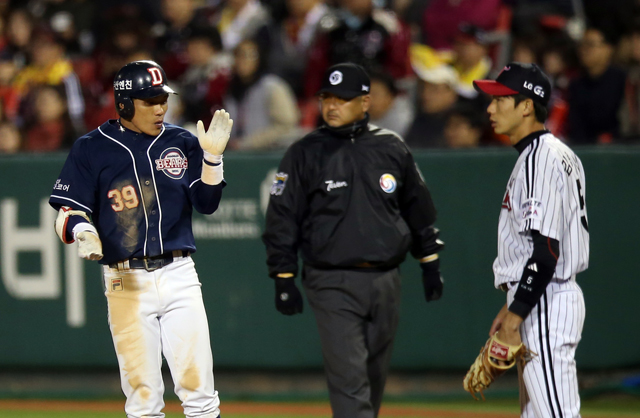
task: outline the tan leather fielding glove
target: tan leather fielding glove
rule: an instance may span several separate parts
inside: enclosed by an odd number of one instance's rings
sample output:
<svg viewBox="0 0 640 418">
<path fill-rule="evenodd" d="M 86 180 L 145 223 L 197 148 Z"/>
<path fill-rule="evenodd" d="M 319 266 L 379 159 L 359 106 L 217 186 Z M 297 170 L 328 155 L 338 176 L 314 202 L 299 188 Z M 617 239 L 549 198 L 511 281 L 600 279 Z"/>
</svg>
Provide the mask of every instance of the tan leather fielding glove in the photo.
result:
<svg viewBox="0 0 640 418">
<path fill-rule="evenodd" d="M 517 346 L 504 343 L 497 339 L 497 333 L 490 337 L 481 349 L 480 353 L 465 376 L 463 384 L 465 390 L 471 394 L 477 400 L 476 393 L 480 393 L 484 401 L 483 390 L 488 388 L 493 381 L 515 365 L 517 360 L 524 362 L 525 356 L 528 352 L 526 347 L 522 342 Z"/>
</svg>

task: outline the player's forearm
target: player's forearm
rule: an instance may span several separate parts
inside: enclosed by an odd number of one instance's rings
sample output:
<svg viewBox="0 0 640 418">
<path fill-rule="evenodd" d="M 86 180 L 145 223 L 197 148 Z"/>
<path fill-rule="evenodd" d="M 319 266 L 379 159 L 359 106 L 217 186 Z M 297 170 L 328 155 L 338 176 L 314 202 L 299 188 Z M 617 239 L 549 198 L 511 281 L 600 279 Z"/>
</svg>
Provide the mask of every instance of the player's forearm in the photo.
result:
<svg viewBox="0 0 640 418">
<path fill-rule="evenodd" d="M 226 182 L 222 181 L 220 184 L 214 185 L 209 185 L 202 182 L 197 182 L 190 188 L 191 196 L 191 202 L 196 211 L 203 214 L 213 214 L 217 209 L 221 200 L 222 194 L 222 189 L 226 186 Z"/>
<path fill-rule="evenodd" d="M 509 307 L 509 311 L 516 314 L 522 318 L 526 317 L 539 301 L 547 286 L 553 277 L 557 262 L 559 251 L 559 241 L 541 235 L 536 231 L 532 231 L 534 246 L 533 253 L 526 266 L 521 277 L 518 288 L 514 296 L 514 300 Z"/>
<path fill-rule="evenodd" d="M 504 317 L 502 322 L 501 329 L 505 330 L 508 333 L 512 333 L 518 331 L 520 325 L 523 321 L 523 318 L 519 315 L 510 311 L 507 311 Z"/>
</svg>

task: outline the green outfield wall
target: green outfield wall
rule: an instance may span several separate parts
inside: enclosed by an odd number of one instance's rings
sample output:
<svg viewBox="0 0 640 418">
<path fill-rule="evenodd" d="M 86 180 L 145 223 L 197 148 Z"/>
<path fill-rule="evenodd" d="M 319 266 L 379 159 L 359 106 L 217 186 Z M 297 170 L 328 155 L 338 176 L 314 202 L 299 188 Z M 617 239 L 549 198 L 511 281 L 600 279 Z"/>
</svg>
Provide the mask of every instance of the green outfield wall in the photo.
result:
<svg viewBox="0 0 640 418">
<path fill-rule="evenodd" d="M 77 258 L 75 245 L 63 246 L 54 234 L 53 223 L 56 213 L 46 202 L 66 155 L 0 157 L 0 320 L 0 367 L 103 367 L 117 364 L 109 333 L 99 265 Z M 496 253 L 496 230 L 503 194 L 517 154 L 513 149 L 487 149 L 486 150 L 416 152 L 416 159 L 431 190 L 438 212 L 437 225 L 446 244 L 441 263 L 445 284 L 443 299 L 428 304 L 424 301 L 417 261 L 409 259 L 402 265 L 403 295 L 400 324 L 392 365 L 401 370 L 465 369 L 486 339 L 491 322 L 505 300 L 505 294 L 493 288 L 492 263 Z M 260 240 L 269 188 L 281 154 L 230 154 L 225 157 L 225 177 L 228 182 L 219 211 L 210 216 L 194 215 L 194 227 L 198 250 L 194 256 L 207 308 L 217 368 L 320 368 L 321 354 L 313 316 L 307 305 L 302 315 L 284 317 L 273 307 L 273 281 L 267 277 L 264 248 Z M 586 170 L 586 196 L 591 237 L 591 268 L 577 277 L 585 295 L 587 311 L 583 339 L 577 353 L 578 367 L 584 369 L 639 366 L 640 362 L 640 185 L 640 147 L 577 148 Z"/>
</svg>

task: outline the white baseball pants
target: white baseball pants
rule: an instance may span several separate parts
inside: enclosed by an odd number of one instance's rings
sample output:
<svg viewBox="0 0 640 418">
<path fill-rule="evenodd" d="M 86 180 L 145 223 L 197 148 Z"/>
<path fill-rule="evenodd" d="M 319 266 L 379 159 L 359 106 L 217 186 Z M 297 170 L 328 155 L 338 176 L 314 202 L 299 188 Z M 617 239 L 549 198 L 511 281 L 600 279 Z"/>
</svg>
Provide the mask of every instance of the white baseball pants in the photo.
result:
<svg viewBox="0 0 640 418">
<path fill-rule="evenodd" d="M 151 272 L 141 269 L 118 270 L 103 266 L 105 289 L 108 305 L 109 323 L 120 369 L 122 389 L 126 397 L 125 411 L 128 418 L 164 418 L 163 407 L 164 386 L 161 373 L 162 355 L 166 358 L 175 387 L 175 392 L 181 401 L 186 417 L 215 418 L 220 414 L 218 392 L 214 389 L 213 362 L 207 318 L 202 298 L 201 287 L 192 259 L 188 256 L 179 258 L 171 264 Z"/>
<path fill-rule="evenodd" d="M 562 281 L 554 279 L 548 285 L 538 304 L 521 324 L 520 331 L 523 343 L 536 354 L 522 367 L 518 365 L 520 389 L 521 418 L 580 418 L 580 402 L 575 357 L 575 352 L 581 337 L 585 316 L 585 307 L 583 294 L 574 277 L 569 280 Z M 508 292 L 508 304 L 512 302 L 517 287 L 515 283 Z"/>
</svg>

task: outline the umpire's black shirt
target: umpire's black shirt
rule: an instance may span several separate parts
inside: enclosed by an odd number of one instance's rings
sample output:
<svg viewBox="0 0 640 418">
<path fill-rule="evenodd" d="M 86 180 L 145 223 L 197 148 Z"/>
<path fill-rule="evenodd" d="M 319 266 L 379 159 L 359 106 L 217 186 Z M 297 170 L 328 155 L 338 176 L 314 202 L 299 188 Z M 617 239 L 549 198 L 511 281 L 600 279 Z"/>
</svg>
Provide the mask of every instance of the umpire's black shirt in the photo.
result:
<svg viewBox="0 0 640 418">
<path fill-rule="evenodd" d="M 300 247 L 304 263 L 316 268 L 362 268 L 387 269 L 395 267 L 403 261 L 408 250 L 418 259 L 439 251 L 441 247 L 435 227 L 436 212 L 429 192 L 409 150 L 403 140 L 394 132 L 370 125 L 368 114 L 362 121 L 336 129 L 325 125 L 290 146 L 282 160 L 272 188 L 266 219 L 266 228 L 262 238 L 267 248 L 267 261 L 270 276 L 274 277 L 279 273 L 298 273 L 297 253 Z"/>
</svg>

